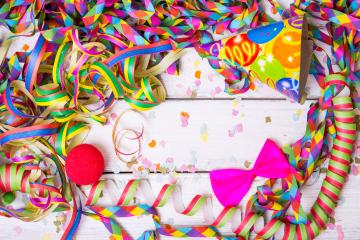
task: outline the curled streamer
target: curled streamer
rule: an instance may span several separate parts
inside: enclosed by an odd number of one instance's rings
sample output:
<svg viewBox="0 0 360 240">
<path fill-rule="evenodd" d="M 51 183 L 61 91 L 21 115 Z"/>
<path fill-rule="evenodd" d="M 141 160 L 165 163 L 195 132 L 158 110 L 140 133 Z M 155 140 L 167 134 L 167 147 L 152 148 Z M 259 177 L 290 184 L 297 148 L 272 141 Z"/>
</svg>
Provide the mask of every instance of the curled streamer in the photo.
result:
<svg viewBox="0 0 360 240">
<path fill-rule="evenodd" d="M 164 205 L 169 198 L 159 197 L 148 205 L 126 206 L 127 202 L 132 193 L 128 191 L 119 201 L 119 206 L 109 209 L 92 206 L 104 184 L 98 183 L 93 186 L 88 209 L 82 209 L 81 202 L 75 196 L 76 190 L 68 181 L 63 170 L 64 160 L 68 151 L 83 139 L 89 129 L 87 123 L 94 121 L 102 124 L 106 122 L 105 112 L 109 111 L 115 99 L 123 99 L 136 109 L 147 110 L 161 103 L 165 98 L 165 89 L 156 75 L 165 70 L 170 73 L 177 73 L 176 60 L 184 53 L 180 49 L 211 41 L 211 35 L 207 31 L 217 33 L 239 31 L 246 26 L 252 27 L 260 23 L 274 21 L 261 8 L 257 1 L 167 1 L 121 2 L 100 0 L 96 1 L 14 1 L 6 0 L 0 8 L 0 24 L 16 34 L 31 35 L 36 31 L 40 33 L 34 48 L 31 52 L 16 52 L 12 57 L 5 56 L 15 35 L 1 42 L 0 61 L 1 66 L 0 139 L 5 161 L 0 167 L 0 188 L 1 192 L 20 191 L 28 195 L 30 204 L 23 209 L 12 210 L 5 206 L 0 207 L 1 215 L 17 217 L 26 221 L 38 220 L 57 208 L 73 211 L 72 218 L 63 238 L 72 237 L 75 233 L 83 213 L 103 222 L 116 239 L 130 239 L 129 235 L 116 223 L 112 216 L 126 217 L 143 214 L 152 214 L 157 231 L 143 233 L 143 239 L 155 239 L 158 234 L 179 237 L 214 237 L 224 239 L 217 230 L 226 218 L 221 218 L 215 225 L 185 228 L 176 228 L 161 224 L 155 208 Z M 324 90 L 323 95 L 309 110 L 307 127 L 304 137 L 285 150 L 290 162 L 298 173 L 281 180 L 281 189 L 276 191 L 276 180 L 269 180 L 249 201 L 245 218 L 235 229 L 240 238 L 247 238 L 259 217 L 267 211 L 274 213 L 273 217 L 257 235 L 262 238 L 269 238 L 283 227 L 283 239 L 312 239 L 320 233 L 336 205 L 347 174 L 356 131 L 354 121 L 353 103 L 358 108 L 360 101 L 356 89 L 359 85 L 359 21 L 358 6 L 344 1 L 319 1 L 315 2 L 297 1 L 292 6 L 293 14 L 306 12 L 324 24 L 324 28 L 310 26 L 311 37 L 318 43 L 314 51 L 323 51 L 322 46 L 327 46 L 334 56 L 326 56 L 326 61 L 314 57 L 311 72 Z M 302 209 L 300 203 L 300 190 L 314 170 L 326 157 L 330 158 L 328 170 L 320 193 L 308 216 Z M 230 94 L 245 92 L 251 85 L 247 72 L 225 67 L 214 59 L 209 59 L 209 63 L 226 78 L 227 89 Z M 205 205 L 205 196 L 197 195 L 186 208 L 179 208 L 179 212 L 190 215 Z M 40 168 L 41 162 L 57 167 L 57 176 Z M 177 188 L 167 184 L 162 194 L 172 196 Z M 339 96 L 340 91 L 350 88 L 350 96 Z M 274 9 L 285 15 L 277 3 L 270 1 Z M 233 209 L 229 207 L 223 215 L 231 218 Z M 327 116 L 318 125 L 316 119 L 323 113 Z M 128 187 L 134 191 L 136 183 L 135 179 Z M 60 178 L 60 185 L 52 179 Z M 286 214 L 290 208 L 294 216 Z M 335 65 L 342 71 L 337 72 Z"/>
</svg>

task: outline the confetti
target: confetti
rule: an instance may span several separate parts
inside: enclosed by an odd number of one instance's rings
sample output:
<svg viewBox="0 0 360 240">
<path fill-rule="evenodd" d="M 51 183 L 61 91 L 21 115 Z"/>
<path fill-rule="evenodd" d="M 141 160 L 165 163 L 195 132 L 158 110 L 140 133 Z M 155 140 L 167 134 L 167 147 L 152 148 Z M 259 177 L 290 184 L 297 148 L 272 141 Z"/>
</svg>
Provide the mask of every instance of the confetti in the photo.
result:
<svg viewBox="0 0 360 240">
<path fill-rule="evenodd" d="M 357 164 L 352 164 L 351 166 L 351 170 L 350 170 L 352 175 L 355 176 L 357 176 L 359 173 L 359 166 L 355 165 Z"/>
<path fill-rule="evenodd" d="M 51 240 L 51 236 L 50 233 L 45 233 L 42 238 L 42 240 Z"/>
<path fill-rule="evenodd" d="M 181 112 L 180 115 L 181 127 L 187 127 L 189 123 L 189 117 L 190 117 L 188 113 L 186 112 Z"/>
<path fill-rule="evenodd" d="M 265 123 L 271 123 L 272 121 L 272 120 L 270 116 L 266 116 L 265 119 Z"/>
<path fill-rule="evenodd" d="M 24 51 L 28 51 L 30 47 L 28 44 L 24 44 L 22 48 Z"/>
<path fill-rule="evenodd" d="M 191 98 L 196 98 L 197 94 L 197 91 L 194 89 L 188 88 L 186 92 L 186 95 Z"/>
<path fill-rule="evenodd" d="M 175 162 L 173 158 L 172 157 L 168 157 L 168 159 L 167 157 L 163 165 L 164 168 L 168 169 L 168 172 L 174 171 L 175 169 Z"/>
<path fill-rule="evenodd" d="M 156 140 L 152 139 L 148 144 L 148 146 L 152 148 L 156 147 L 157 143 Z"/>
<path fill-rule="evenodd" d="M 197 67 L 199 67 L 201 63 L 199 60 L 195 60 L 194 62 L 194 66 Z"/>
<path fill-rule="evenodd" d="M 201 85 L 201 81 L 199 80 L 197 80 L 194 82 L 196 87 L 199 87 Z"/>
<path fill-rule="evenodd" d="M 110 117 L 112 120 L 116 120 L 117 116 L 118 117 L 116 113 L 112 113 L 111 112 Z"/>
<path fill-rule="evenodd" d="M 336 228 L 336 229 L 338 236 L 338 240 L 343 240 L 344 238 L 344 234 L 342 230 L 342 226 L 341 225 L 337 225 Z"/>
<path fill-rule="evenodd" d="M 237 108 L 239 106 L 239 102 L 240 100 L 236 98 L 234 99 L 233 99 L 231 103 L 232 103 L 232 107 L 235 108 Z"/>
<path fill-rule="evenodd" d="M 302 110 L 301 109 L 297 109 L 295 113 L 293 115 L 293 119 L 294 121 L 298 121 L 299 120 L 302 113 Z"/>
<path fill-rule="evenodd" d="M 252 163 L 251 161 L 247 161 L 247 159 L 244 163 L 245 168 L 250 168 L 250 167 Z"/>
<path fill-rule="evenodd" d="M 235 98 L 237 99 L 232 100 L 232 116 L 237 116 L 239 113 L 239 108 L 238 110 L 239 106 L 239 103 L 240 99 Z"/>
<path fill-rule="evenodd" d="M 66 221 L 66 217 L 65 214 L 61 213 L 63 214 L 58 214 L 55 219 L 53 223 L 54 224 L 56 228 L 56 232 L 59 233 L 62 229 Z"/>
<path fill-rule="evenodd" d="M 232 128 L 234 129 L 228 130 L 228 135 L 229 137 L 233 137 L 238 133 L 244 132 L 243 131 L 243 125 L 244 124 L 240 123 L 236 125 Z"/>
<path fill-rule="evenodd" d="M 208 73 L 208 78 L 210 82 L 213 82 L 214 81 L 214 77 L 216 77 L 216 74 L 211 74 L 213 73 L 209 74 Z"/>
<path fill-rule="evenodd" d="M 237 116 L 239 114 L 239 110 L 235 109 L 232 109 L 232 114 L 233 116 Z"/>
<path fill-rule="evenodd" d="M 143 156 L 141 158 L 141 166 L 144 168 L 152 168 L 153 164 L 149 159 Z"/>
<path fill-rule="evenodd" d="M 206 124 L 204 123 L 203 123 L 200 128 L 200 138 L 203 143 L 205 143 L 208 139 L 208 128 Z"/>
<path fill-rule="evenodd" d="M 354 155 L 360 157 L 360 139 L 356 141 L 354 148 Z"/>
<path fill-rule="evenodd" d="M 184 164 L 180 166 L 179 171 L 182 172 L 186 172 L 195 173 L 197 169 L 196 169 L 194 165 L 186 165 Z"/>
<path fill-rule="evenodd" d="M 334 230 L 336 226 L 335 225 L 334 223 L 328 223 L 327 226 L 330 230 Z"/>
<path fill-rule="evenodd" d="M 218 94 L 222 92 L 224 90 L 219 86 L 218 85 L 215 89 L 216 94 Z"/>
<path fill-rule="evenodd" d="M 198 69 L 195 73 L 195 78 L 200 79 L 201 77 L 201 71 L 199 70 Z"/>
</svg>

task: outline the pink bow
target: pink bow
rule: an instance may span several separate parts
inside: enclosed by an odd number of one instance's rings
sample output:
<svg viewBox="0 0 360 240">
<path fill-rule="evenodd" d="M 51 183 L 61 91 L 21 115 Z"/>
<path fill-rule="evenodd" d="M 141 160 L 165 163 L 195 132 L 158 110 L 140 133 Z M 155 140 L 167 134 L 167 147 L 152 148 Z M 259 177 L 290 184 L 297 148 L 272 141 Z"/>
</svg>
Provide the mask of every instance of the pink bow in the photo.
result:
<svg viewBox="0 0 360 240">
<path fill-rule="evenodd" d="M 251 186 L 252 183 L 256 176 L 268 178 L 285 178 L 291 171 L 291 167 L 283 153 L 276 143 L 268 139 L 267 139 L 259 154 L 259 155 L 252 170 L 230 169 L 224 169 L 214 170 L 210 172 L 210 178 L 213 190 L 216 196 L 223 206 L 235 206 L 239 204 Z"/>
</svg>

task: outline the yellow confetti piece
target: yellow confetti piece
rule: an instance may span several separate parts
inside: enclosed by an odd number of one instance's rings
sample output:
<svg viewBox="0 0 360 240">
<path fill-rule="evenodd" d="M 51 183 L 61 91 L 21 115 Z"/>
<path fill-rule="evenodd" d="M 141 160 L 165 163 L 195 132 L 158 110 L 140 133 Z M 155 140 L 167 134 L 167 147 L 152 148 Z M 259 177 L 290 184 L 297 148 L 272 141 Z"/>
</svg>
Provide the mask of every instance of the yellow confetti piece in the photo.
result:
<svg viewBox="0 0 360 240">
<path fill-rule="evenodd" d="M 208 133 L 208 129 L 206 124 L 203 124 L 200 129 L 200 138 L 203 143 L 205 143 L 208 139 L 209 134 Z"/>
<path fill-rule="evenodd" d="M 233 101 L 232 99 L 232 107 L 234 108 L 238 107 L 239 103 L 239 100 L 238 99 L 234 99 Z"/>
<path fill-rule="evenodd" d="M 200 61 L 196 60 L 195 62 L 194 60 L 194 65 L 195 67 L 199 67 L 200 65 Z"/>
<path fill-rule="evenodd" d="M 43 236 L 42 240 L 51 240 L 51 235 L 49 233 L 45 233 Z"/>
</svg>

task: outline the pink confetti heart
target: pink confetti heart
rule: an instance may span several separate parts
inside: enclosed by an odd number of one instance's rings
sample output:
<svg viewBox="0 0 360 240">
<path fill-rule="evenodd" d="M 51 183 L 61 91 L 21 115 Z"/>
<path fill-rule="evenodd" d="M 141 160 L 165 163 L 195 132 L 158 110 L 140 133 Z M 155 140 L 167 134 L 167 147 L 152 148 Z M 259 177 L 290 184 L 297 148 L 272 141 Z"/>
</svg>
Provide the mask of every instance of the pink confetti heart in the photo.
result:
<svg viewBox="0 0 360 240">
<path fill-rule="evenodd" d="M 179 88 L 183 88 L 184 86 L 184 85 L 180 83 L 175 85 L 177 86 L 175 87 Z"/>
<path fill-rule="evenodd" d="M 201 85 L 201 81 L 199 80 L 197 80 L 194 82 L 197 87 L 199 87 Z"/>
</svg>

